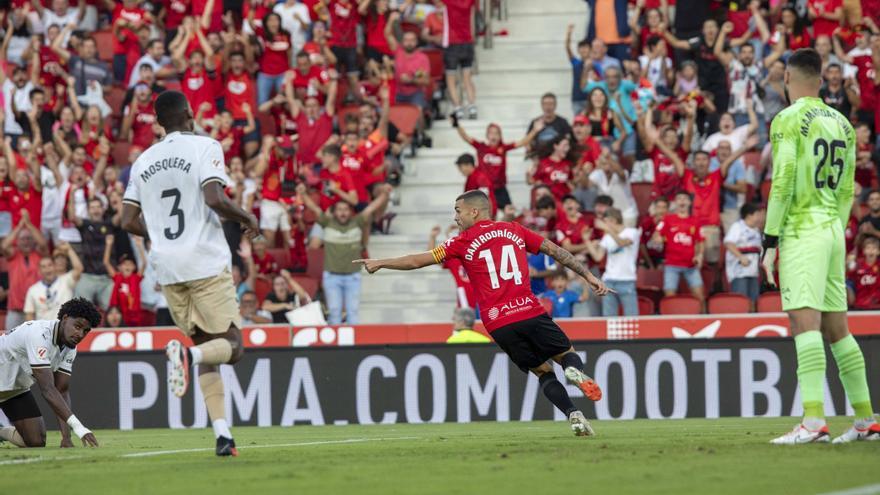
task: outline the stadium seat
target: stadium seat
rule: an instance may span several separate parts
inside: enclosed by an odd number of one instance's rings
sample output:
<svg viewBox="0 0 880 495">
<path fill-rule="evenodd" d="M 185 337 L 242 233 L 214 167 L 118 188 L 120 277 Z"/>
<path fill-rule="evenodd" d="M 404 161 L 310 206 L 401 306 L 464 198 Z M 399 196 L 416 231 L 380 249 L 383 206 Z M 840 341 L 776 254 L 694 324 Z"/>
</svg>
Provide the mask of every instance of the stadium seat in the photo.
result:
<svg viewBox="0 0 880 495">
<path fill-rule="evenodd" d="M 105 100 L 111 109 L 112 110 L 111 114 L 117 117 L 121 117 L 124 113 L 123 103 L 125 98 L 126 90 L 120 87 L 114 86 L 105 94 Z"/>
<path fill-rule="evenodd" d="M 119 141 L 113 145 L 111 152 L 112 159 L 114 164 L 118 167 L 123 167 L 128 165 L 130 163 L 128 161 L 130 149 L 130 143 L 122 141 Z"/>
<path fill-rule="evenodd" d="M 651 315 L 655 314 L 655 305 L 654 301 L 650 298 L 645 296 L 639 295 L 638 297 L 639 315 Z"/>
<path fill-rule="evenodd" d="M 417 123 L 421 115 L 421 110 L 418 106 L 409 104 L 395 104 L 390 107 L 389 116 L 390 122 L 394 124 L 403 135 L 410 136 L 414 135 Z"/>
<path fill-rule="evenodd" d="M 743 156 L 743 162 L 746 167 L 751 167 L 760 168 L 760 161 L 761 153 L 758 151 L 752 151 L 746 152 Z"/>
<path fill-rule="evenodd" d="M 291 265 L 289 253 L 289 249 L 279 248 L 272 248 L 266 250 L 275 260 L 278 265 L 279 269 L 288 269 Z"/>
<path fill-rule="evenodd" d="M 638 288 L 662 290 L 663 284 L 663 270 L 658 268 L 652 269 L 642 267 L 638 267 L 637 272 L 637 286 Z"/>
<path fill-rule="evenodd" d="M 765 292 L 760 295 L 757 302 L 757 312 L 761 313 L 776 312 L 782 312 L 781 296 L 777 290 L 772 292 Z"/>
<path fill-rule="evenodd" d="M 308 268 L 306 273 L 308 277 L 316 280 L 320 283 L 322 279 L 324 266 L 324 250 L 320 248 L 316 249 L 307 249 Z"/>
<path fill-rule="evenodd" d="M 422 52 L 426 54 L 429 60 L 430 66 L 430 71 L 431 79 L 435 81 L 442 81 L 445 75 L 445 69 L 442 50 L 438 49 L 422 49 Z"/>
<path fill-rule="evenodd" d="M 317 280 L 307 277 L 309 276 L 300 275 L 292 277 L 310 296 L 310 297 L 314 298 L 316 293 L 317 293 L 319 284 Z"/>
<path fill-rule="evenodd" d="M 411 32 L 416 34 L 418 36 L 421 32 L 421 27 L 418 23 L 407 22 L 405 21 L 400 23 L 401 30 L 405 33 Z"/>
<path fill-rule="evenodd" d="M 750 312 L 750 300 L 745 295 L 734 293 L 719 293 L 710 297 L 708 301 L 708 313 L 713 314 L 741 314 Z"/>
<path fill-rule="evenodd" d="M 767 181 L 762 182 L 760 188 L 762 205 L 766 206 L 769 198 L 769 194 L 771 189 L 771 181 L 767 180 Z"/>
<path fill-rule="evenodd" d="M 276 134 L 276 125 L 275 120 L 272 115 L 268 112 L 257 112 L 256 116 L 259 123 L 261 136 L 270 136 Z"/>
<path fill-rule="evenodd" d="M 255 279 L 254 286 L 254 290 L 260 305 L 264 301 L 266 297 L 272 290 L 272 285 L 271 281 L 259 277 Z"/>
<path fill-rule="evenodd" d="M 113 42 L 114 36 L 112 32 L 108 30 L 104 31 L 97 31 L 92 33 L 92 36 L 96 42 L 98 55 L 99 59 L 107 62 L 112 63 L 113 59 Z"/>
<path fill-rule="evenodd" d="M 651 202 L 651 195 L 653 184 L 651 183 L 631 183 L 631 189 L 640 215 L 647 215 Z"/>
<path fill-rule="evenodd" d="M 156 315 L 153 311 L 142 309 L 141 312 L 140 322 L 142 327 L 150 327 L 156 325 Z"/>
<path fill-rule="evenodd" d="M 688 295 L 675 295 L 664 297 L 660 303 L 660 315 L 693 315 L 701 313 L 701 305 L 699 300 L 692 296 Z"/>
</svg>

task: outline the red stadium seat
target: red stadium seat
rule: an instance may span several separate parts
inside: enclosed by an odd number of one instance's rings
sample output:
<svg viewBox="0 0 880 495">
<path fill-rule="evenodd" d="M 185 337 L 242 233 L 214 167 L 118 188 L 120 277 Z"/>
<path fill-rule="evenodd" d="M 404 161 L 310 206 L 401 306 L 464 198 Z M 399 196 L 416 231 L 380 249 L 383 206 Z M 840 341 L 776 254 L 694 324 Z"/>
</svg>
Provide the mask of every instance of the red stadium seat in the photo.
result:
<svg viewBox="0 0 880 495">
<path fill-rule="evenodd" d="M 779 292 L 776 291 L 772 292 L 766 292 L 760 295 L 757 302 L 757 312 L 761 313 L 778 312 L 782 312 L 781 296 Z"/>
<path fill-rule="evenodd" d="M 125 166 L 129 164 L 129 154 L 131 145 L 127 142 L 121 141 L 114 144 L 111 153 L 112 158 L 114 163 L 117 167 L 121 167 Z"/>
<path fill-rule="evenodd" d="M 264 301 L 266 297 L 272 290 L 272 285 L 271 281 L 261 278 L 256 278 L 254 285 L 254 291 L 257 297 L 260 304 Z"/>
<path fill-rule="evenodd" d="M 417 123 L 421 115 L 421 110 L 418 106 L 409 104 L 396 104 L 390 107 L 389 116 L 390 122 L 394 124 L 403 135 L 410 136 L 414 135 Z"/>
<path fill-rule="evenodd" d="M 102 31 L 93 32 L 92 35 L 97 45 L 98 59 L 112 63 L 113 59 L 113 40 L 114 36 L 112 32 L 108 30 Z"/>
<path fill-rule="evenodd" d="M 289 250 L 282 248 L 272 248 L 266 250 L 275 260 L 278 265 L 279 269 L 288 269 L 291 264 L 289 254 Z"/>
<path fill-rule="evenodd" d="M 746 167 L 751 167 L 760 168 L 760 161 L 761 153 L 758 151 L 752 151 L 746 152 L 743 156 L 743 162 Z"/>
<path fill-rule="evenodd" d="M 734 293 L 719 293 L 709 298 L 708 303 L 708 312 L 711 314 L 741 314 L 750 312 L 750 300 L 745 295 Z"/>
<path fill-rule="evenodd" d="M 651 183 L 631 183 L 631 189 L 640 215 L 647 215 L 651 202 L 651 195 L 653 184 Z"/>
<path fill-rule="evenodd" d="M 156 314 L 152 311 L 144 309 L 141 312 L 140 323 L 142 327 L 150 327 L 156 325 Z"/>
<path fill-rule="evenodd" d="M 421 27 L 419 24 L 410 22 L 400 22 L 400 26 L 403 32 L 406 33 L 410 32 L 414 33 L 418 36 L 421 32 Z"/>
<path fill-rule="evenodd" d="M 261 136 L 269 136 L 276 135 L 277 132 L 275 118 L 268 112 L 257 112 L 256 116 L 259 123 Z"/>
<path fill-rule="evenodd" d="M 637 274 L 637 286 L 638 288 L 662 290 L 663 286 L 663 270 L 658 268 L 652 269 L 642 267 L 638 267 Z"/>
<path fill-rule="evenodd" d="M 124 88 L 113 86 L 105 95 L 105 100 L 111 109 L 111 113 L 113 116 L 120 117 L 124 114 L 123 102 L 125 97 L 126 91 Z"/>
<path fill-rule="evenodd" d="M 651 315 L 655 314 L 655 305 L 654 301 L 650 298 L 645 296 L 640 295 L 638 297 L 639 315 Z"/>
<path fill-rule="evenodd" d="M 292 277 L 313 299 L 316 294 L 319 286 L 318 281 L 307 276 L 300 275 Z"/>
<path fill-rule="evenodd" d="M 322 248 L 316 249 L 307 249 L 308 268 L 306 273 L 308 277 L 320 282 L 322 280 L 324 265 L 324 252 Z"/>
<path fill-rule="evenodd" d="M 429 49 L 422 49 L 422 52 L 426 54 L 429 60 L 430 66 L 430 71 L 431 79 L 435 81 L 441 81 L 445 76 L 445 69 L 442 50 L 431 48 Z"/>
<path fill-rule="evenodd" d="M 667 296 L 662 299 L 660 303 L 660 315 L 678 315 L 701 314 L 701 305 L 699 300 L 692 296 L 688 295 L 675 295 L 673 296 Z"/>
<path fill-rule="evenodd" d="M 760 188 L 762 201 L 762 205 L 766 205 L 768 201 L 772 182 L 767 180 L 762 182 Z"/>
</svg>

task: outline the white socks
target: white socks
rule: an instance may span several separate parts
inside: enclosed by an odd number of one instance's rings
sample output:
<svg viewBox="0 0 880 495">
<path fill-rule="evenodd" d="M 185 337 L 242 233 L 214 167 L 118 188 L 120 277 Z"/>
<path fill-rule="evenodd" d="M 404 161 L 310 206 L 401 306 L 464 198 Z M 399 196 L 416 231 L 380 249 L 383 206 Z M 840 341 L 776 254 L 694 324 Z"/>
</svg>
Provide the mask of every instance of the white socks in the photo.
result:
<svg viewBox="0 0 880 495">
<path fill-rule="evenodd" d="M 211 422 L 215 434 L 215 438 L 224 437 L 229 439 L 233 438 L 231 433 L 229 429 L 227 421 L 224 419 L 218 419 Z"/>
<path fill-rule="evenodd" d="M 193 346 L 188 349 L 191 355 L 191 366 L 196 365 L 202 362 L 203 354 L 201 348 L 200 350 L 197 346 Z"/>
</svg>

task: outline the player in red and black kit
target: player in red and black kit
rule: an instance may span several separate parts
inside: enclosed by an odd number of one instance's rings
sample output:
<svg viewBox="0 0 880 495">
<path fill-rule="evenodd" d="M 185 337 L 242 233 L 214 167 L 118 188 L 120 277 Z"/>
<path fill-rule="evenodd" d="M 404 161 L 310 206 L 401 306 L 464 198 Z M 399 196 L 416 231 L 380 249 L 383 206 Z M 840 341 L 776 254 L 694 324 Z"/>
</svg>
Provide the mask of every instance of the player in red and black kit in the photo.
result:
<svg viewBox="0 0 880 495">
<path fill-rule="evenodd" d="M 531 290 L 527 257 L 529 253 L 544 253 L 585 279 L 599 297 L 611 291 L 567 251 L 550 241 L 518 224 L 490 220 L 490 200 L 484 192 L 473 190 L 460 195 L 455 202 L 455 220 L 462 233 L 430 251 L 389 259 L 361 259 L 353 262 L 363 264 L 370 274 L 382 269 L 412 270 L 454 259 L 461 261 L 474 289 L 484 325 L 496 342 L 523 371 L 530 370 L 537 376 L 543 393 L 556 407 L 568 416 L 572 429 L 577 436 L 592 435 L 593 431 L 589 423 L 571 401 L 563 384 L 556 379 L 550 359 L 564 367 L 566 379 L 580 388 L 588 398 L 595 401 L 601 399 L 601 390 L 593 380 L 582 372 L 583 362 L 575 352 L 568 338 L 549 316 Z"/>
</svg>

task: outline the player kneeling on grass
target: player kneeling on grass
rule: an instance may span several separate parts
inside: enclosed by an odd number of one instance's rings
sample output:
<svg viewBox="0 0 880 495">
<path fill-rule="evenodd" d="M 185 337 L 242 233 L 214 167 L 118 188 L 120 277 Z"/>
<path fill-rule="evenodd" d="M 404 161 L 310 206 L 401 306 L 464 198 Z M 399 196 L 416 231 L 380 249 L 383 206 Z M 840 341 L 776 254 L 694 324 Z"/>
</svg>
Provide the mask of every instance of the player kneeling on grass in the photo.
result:
<svg viewBox="0 0 880 495">
<path fill-rule="evenodd" d="M 224 389 L 217 365 L 236 363 L 243 355 L 240 315 L 231 273 L 231 255 L 221 224 L 221 217 L 242 225 L 248 237 L 254 237 L 259 230 L 256 218 L 229 199 L 224 190 L 230 179 L 226 176 L 223 149 L 218 141 L 191 133 L 194 125 L 192 110 L 184 94 L 167 90 L 156 99 L 155 108 L 158 123 L 166 132 L 164 138 L 144 152 L 132 166 L 131 178 L 123 199 L 122 226 L 129 232 L 151 239 L 150 261 L 156 269 L 158 281 L 166 298 L 174 322 L 196 345 L 187 349 L 177 340 L 171 341 L 165 349 L 171 366 L 167 381 L 174 396 L 182 397 L 188 389 L 190 364 L 199 364 L 199 382 L 216 438 L 216 455 L 221 456 L 238 455 L 225 415 Z"/>
<path fill-rule="evenodd" d="M 483 191 L 471 190 L 459 196 L 455 203 L 455 220 L 462 233 L 430 251 L 391 259 L 361 259 L 353 262 L 363 264 L 370 274 L 382 269 L 412 270 L 454 259 L 460 260 L 473 286 L 484 325 L 496 342 L 523 371 L 531 370 L 538 378 L 543 394 L 561 411 L 569 417 L 572 430 L 579 436 L 592 435 L 593 430 L 581 411 L 576 408 L 562 383 L 557 380 L 549 359 L 561 364 L 569 382 L 579 387 L 588 398 L 594 401 L 601 399 L 601 391 L 598 385 L 582 371 L 583 362 L 575 352 L 567 336 L 548 315 L 531 289 L 527 255 L 540 252 L 553 258 L 585 279 L 599 297 L 608 293 L 609 289 L 566 250 L 519 224 L 492 221 L 490 199 Z"/>
<path fill-rule="evenodd" d="M 92 303 L 82 298 L 77 298 L 64 303 L 59 311 L 57 320 L 36 320 L 27 322 L 0 336 L 0 408 L 13 425 L 0 429 L 0 442 L 7 441 L 19 447 L 44 447 L 46 443 L 46 431 L 41 412 L 30 389 L 32 385 L 36 382 L 45 400 L 58 417 L 62 438 L 61 447 L 73 447 L 70 436 L 71 429 L 88 446 L 99 446 L 95 436 L 73 415 L 70 406 L 69 382 L 76 353 L 76 346 L 101 320 L 100 314 Z"/>
</svg>

